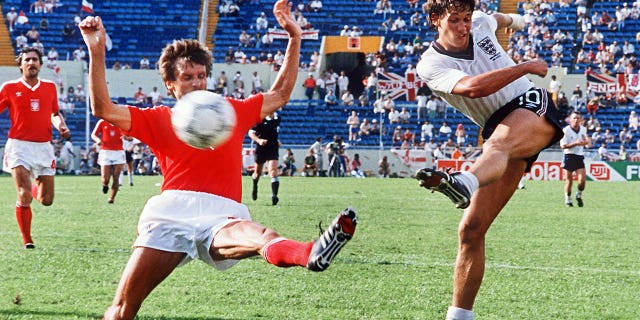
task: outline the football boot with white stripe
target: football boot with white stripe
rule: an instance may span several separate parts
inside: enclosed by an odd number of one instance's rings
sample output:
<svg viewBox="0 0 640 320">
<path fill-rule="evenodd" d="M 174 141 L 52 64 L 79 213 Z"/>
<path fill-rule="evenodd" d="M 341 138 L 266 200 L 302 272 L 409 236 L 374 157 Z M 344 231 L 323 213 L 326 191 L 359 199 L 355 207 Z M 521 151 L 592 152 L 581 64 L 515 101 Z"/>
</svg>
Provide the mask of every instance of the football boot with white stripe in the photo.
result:
<svg viewBox="0 0 640 320">
<path fill-rule="evenodd" d="M 344 210 L 336 217 L 328 228 L 322 232 L 321 236 L 315 240 L 306 266 L 309 270 L 319 272 L 327 269 L 333 259 L 342 248 L 352 237 L 355 231 L 357 220 L 357 213 L 355 209 L 349 207 Z"/>
<path fill-rule="evenodd" d="M 461 173 L 457 172 L 451 174 L 429 168 L 423 168 L 416 172 L 416 178 L 419 182 L 421 186 L 430 190 L 433 192 L 437 191 L 445 195 L 459 208 L 463 209 L 469 206 L 471 195 L 467 187 L 455 178 Z"/>
</svg>

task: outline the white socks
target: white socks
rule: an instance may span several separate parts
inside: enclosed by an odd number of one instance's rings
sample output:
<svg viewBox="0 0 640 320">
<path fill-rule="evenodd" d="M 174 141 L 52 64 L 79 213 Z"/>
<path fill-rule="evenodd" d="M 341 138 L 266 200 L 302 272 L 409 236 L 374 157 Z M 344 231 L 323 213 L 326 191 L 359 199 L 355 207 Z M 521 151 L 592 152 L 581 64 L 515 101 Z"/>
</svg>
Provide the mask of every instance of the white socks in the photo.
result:
<svg viewBox="0 0 640 320">
<path fill-rule="evenodd" d="M 475 191 L 479 188 L 479 182 L 477 178 L 472 173 L 465 171 L 461 171 L 459 175 L 456 176 L 456 179 L 464 185 L 466 186 L 469 191 L 471 196 L 473 195 Z"/>
<path fill-rule="evenodd" d="M 473 311 L 460 308 L 452 306 L 450 306 L 447 311 L 446 320 L 473 320 L 474 318 L 474 313 Z"/>
</svg>

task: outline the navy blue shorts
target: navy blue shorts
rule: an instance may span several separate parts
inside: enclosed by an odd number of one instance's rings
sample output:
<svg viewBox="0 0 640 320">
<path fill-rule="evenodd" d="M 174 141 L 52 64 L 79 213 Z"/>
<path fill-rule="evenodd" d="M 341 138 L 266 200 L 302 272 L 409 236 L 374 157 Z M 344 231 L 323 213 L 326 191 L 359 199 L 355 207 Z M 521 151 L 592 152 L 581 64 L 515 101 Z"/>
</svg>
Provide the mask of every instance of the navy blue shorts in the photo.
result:
<svg viewBox="0 0 640 320">
<path fill-rule="evenodd" d="M 568 171 L 573 172 L 579 169 L 584 169 L 585 167 L 584 160 L 584 156 L 580 155 L 572 154 L 564 154 L 563 160 L 562 163 L 562 168 Z"/>
<path fill-rule="evenodd" d="M 558 123 L 559 114 L 550 94 L 547 90 L 540 88 L 532 88 L 522 95 L 517 97 L 495 112 L 491 115 L 483 129 L 482 136 L 484 140 L 489 139 L 497 126 L 512 112 L 517 109 L 525 109 L 535 113 L 539 116 L 544 116 L 554 127 L 556 132 L 553 138 L 547 146 L 542 149 L 545 149 L 558 142 L 563 137 L 564 133 Z M 527 166 L 524 172 L 530 172 L 532 164 L 537 160 L 539 153 L 527 159 Z"/>
</svg>

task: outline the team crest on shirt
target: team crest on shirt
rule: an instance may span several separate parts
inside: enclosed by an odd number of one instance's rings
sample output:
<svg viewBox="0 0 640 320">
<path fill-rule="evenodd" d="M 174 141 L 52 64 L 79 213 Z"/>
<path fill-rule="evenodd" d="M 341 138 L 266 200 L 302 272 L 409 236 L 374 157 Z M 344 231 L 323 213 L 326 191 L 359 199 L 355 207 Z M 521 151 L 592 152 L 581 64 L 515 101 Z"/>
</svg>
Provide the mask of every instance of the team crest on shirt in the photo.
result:
<svg viewBox="0 0 640 320">
<path fill-rule="evenodd" d="M 489 59 L 492 61 L 494 61 L 501 56 L 500 55 L 492 40 L 488 36 L 484 38 L 477 42 L 477 44 L 486 54 L 490 56 Z"/>
<path fill-rule="evenodd" d="M 40 108 L 39 99 L 31 99 L 30 104 L 31 111 L 36 112 L 40 110 Z"/>
</svg>

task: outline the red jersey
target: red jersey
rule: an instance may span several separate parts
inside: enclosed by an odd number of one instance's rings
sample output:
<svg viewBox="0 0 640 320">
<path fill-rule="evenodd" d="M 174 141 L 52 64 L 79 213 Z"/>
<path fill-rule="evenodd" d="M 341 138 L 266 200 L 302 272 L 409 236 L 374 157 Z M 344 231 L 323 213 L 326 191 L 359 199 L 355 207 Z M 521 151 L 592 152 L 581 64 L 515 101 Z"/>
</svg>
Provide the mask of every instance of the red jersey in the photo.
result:
<svg viewBox="0 0 640 320">
<path fill-rule="evenodd" d="M 113 150 L 118 151 L 123 150 L 122 133 L 121 129 L 110 123 L 101 119 L 97 123 L 95 128 L 93 134 L 100 137 L 102 142 L 101 147 L 102 150 Z"/>
<path fill-rule="evenodd" d="M 51 118 L 52 114 L 57 114 L 59 110 L 56 85 L 52 82 L 47 80 L 39 79 L 38 83 L 32 87 L 21 78 L 16 80 L 4 82 L 0 88 L 0 113 L 8 107 L 11 121 L 11 127 L 8 134 L 9 138 L 33 142 L 49 142 L 52 138 L 52 127 Z"/>
<path fill-rule="evenodd" d="M 184 190 L 210 193 L 240 202 L 242 197 L 242 142 L 249 128 L 260 121 L 260 114 L 263 102 L 263 94 L 257 94 L 244 100 L 240 100 L 227 98 L 235 110 L 236 116 L 236 125 L 229 140 L 223 144 L 212 149 L 200 149 L 194 148 L 184 143 L 177 137 L 172 128 L 171 117 L 171 108 L 164 106 L 144 109 L 128 106 L 131 113 L 131 130 L 123 133 L 134 137 L 148 145 L 158 160 L 164 179 L 161 190 Z"/>
</svg>

